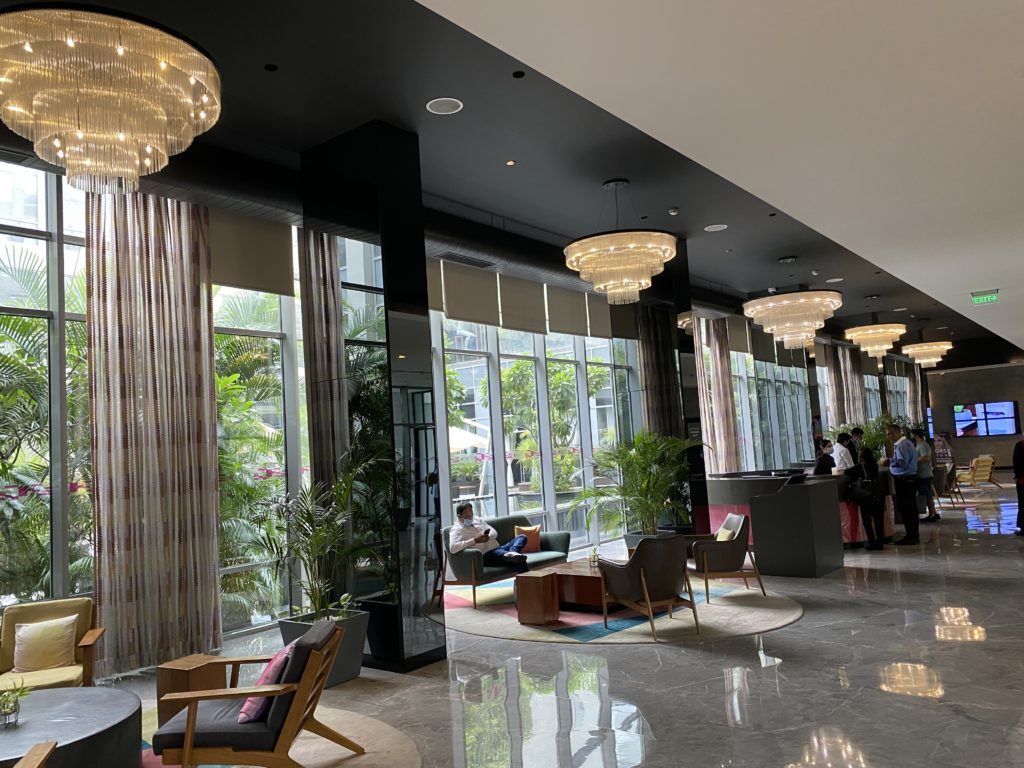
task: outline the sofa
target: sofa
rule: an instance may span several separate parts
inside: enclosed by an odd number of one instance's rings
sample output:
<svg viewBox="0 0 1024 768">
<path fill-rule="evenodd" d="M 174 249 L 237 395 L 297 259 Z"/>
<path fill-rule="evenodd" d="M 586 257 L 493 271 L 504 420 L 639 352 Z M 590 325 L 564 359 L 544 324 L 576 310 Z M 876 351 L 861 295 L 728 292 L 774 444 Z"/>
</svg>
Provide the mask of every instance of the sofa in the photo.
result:
<svg viewBox="0 0 1024 768">
<path fill-rule="evenodd" d="M 443 579 L 438 594 L 438 603 L 443 599 L 443 589 L 445 585 L 473 586 L 473 604 L 476 608 L 476 587 L 514 577 L 516 570 L 507 566 L 484 566 L 482 552 L 476 549 L 465 549 L 453 555 L 449 549 L 451 525 L 442 529 L 440 536 L 444 559 L 442 566 Z M 570 531 L 556 531 L 540 533 L 540 551 L 525 553 L 528 568 L 532 570 L 567 561 L 570 543 Z M 485 519 L 481 520 L 494 528 L 497 534 L 496 538 L 499 544 L 507 543 L 515 536 L 515 527 L 529 527 L 532 523 L 526 515 L 510 515 L 503 517 Z"/>
</svg>

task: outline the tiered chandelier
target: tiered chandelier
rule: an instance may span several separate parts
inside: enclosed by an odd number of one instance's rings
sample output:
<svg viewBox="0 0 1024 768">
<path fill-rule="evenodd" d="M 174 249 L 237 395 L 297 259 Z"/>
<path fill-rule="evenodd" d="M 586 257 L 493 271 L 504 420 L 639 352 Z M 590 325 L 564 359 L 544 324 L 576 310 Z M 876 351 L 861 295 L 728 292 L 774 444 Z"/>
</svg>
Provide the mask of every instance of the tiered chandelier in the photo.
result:
<svg viewBox="0 0 1024 768">
<path fill-rule="evenodd" d="M 66 170 L 71 185 L 92 193 L 125 193 L 137 190 L 139 177 L 165 168 L 170 156 L 186 150 L 196 136 L 212 128 L 220 115 L 220 76 L 212 60 L 185 41 L 145 24 L 104 13 L 52 8 L 35 8 L 0 14 L 0 119 L 16 133 L 32 141 L 37 156 Z"/>
<path fill-rule="evenodd" d="M 953 343 L 949 341 L 937 341 L 933 342 L 926 342 L 907 345 L 903 345 L 901 351 L 910 356 L 922 368 L 934 368 L 947 352 L 952 349 Z"/>
<path fill-rule="evenodd" d="M 857 345 L 868 355 L 876 358 L 880 361 L 893 346 L 896 340 L 906 332 L 906 325 L 894 323 L 852 327 L 845 332 L 845 339 Z"/>
<path fill-rule="evenodd" d="M 624 179 L 614 179 L 604 183 L 604 188 L 615 192 L 615 206 L 616 230 L 587 236 L 571 242 L 564 250 L 566 265 L 580 273 L 582 279 L 591 283 L 596 291 L 606 294 L 609 304 L 627 304 L 639 301 L 639 291 L 651 287 L 653 276 L 662 272 L 666 263 L 676 256 L 677 237 L 671 233 L 649 230 L 618 230 L 618 190 L 629 183 Z"/>
<path fill-rule="evenodd" d="M 803 349 L 815 336 L 815 332 L 823 327 L 825 322 L 842 306 L 842 295 L 837 291 L 818 290 L 772 295 L 746 302 L 743 306 L 744 314 L 770 334 L 787 349 Z"/>
</svg>

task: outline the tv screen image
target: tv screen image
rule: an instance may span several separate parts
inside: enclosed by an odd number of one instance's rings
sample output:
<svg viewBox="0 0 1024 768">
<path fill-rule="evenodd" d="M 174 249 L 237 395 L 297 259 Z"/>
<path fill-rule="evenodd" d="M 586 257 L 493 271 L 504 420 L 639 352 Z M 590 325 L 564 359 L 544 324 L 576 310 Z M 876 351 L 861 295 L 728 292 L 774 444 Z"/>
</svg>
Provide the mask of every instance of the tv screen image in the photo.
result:
<svg viewBox="0 0 1024 768">
<path fill-rule="evenodd" d="M 995 435 L 1014 435 L 1020 433 L 1017 401 L 993 402 L 953 405 L 956 437 L 990 436 Z"/>
</svg>

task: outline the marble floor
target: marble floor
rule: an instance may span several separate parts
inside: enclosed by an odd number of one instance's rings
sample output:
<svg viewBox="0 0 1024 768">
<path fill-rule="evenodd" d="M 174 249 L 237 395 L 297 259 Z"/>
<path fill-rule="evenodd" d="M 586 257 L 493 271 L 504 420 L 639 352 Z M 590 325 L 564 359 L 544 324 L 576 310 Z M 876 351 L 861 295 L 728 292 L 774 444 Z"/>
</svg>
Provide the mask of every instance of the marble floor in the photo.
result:
<svg viewBox="0 0 1024 768">
<path fill-rule="evenodd" d="M 923 545 L 875 552 L 847 552 L 845 569 L 818 580 L 767 578 L 769 588 L 802 602 L 806 614 L 798 623 L 768 634 L 685 647 L 531 644 L 448 633 L 449 659 L 405 676 L 365 669 L 360 678 L 330 691 L 333 705 L 382 719 L 415 739 L 426 767 L 543 766 L 607 768 L 633 766 L 907 768 L 930 766 L 1024 766 L 1024 614 L 1024 538 L 1014 536 L 1017 507 L 1011 484 L 1006 491 L 966 491 L 968 504 L 946 507 L 941 523 L 921 526 Z M 273 643 L 259 636 L 244 642 Z"/>
</svg>

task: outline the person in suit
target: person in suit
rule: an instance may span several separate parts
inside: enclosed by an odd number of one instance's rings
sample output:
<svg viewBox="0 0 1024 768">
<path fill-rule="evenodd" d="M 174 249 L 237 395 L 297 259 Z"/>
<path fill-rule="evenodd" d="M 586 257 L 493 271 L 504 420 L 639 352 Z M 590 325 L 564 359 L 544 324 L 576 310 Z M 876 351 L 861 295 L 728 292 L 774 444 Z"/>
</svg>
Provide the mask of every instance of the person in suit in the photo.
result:
<svg viewBox="0 0 1024 768">
<path fill-rule="evenodd" d="M 884 534 L 884 509 L 885 495 L 882 491 L 879 479 L 879 470 L 874 452 L 865 446 L 860 452 L 858 464 L 844 472 L 856 482 L 856 490 L 851 490 L 851 497 L 858 505 L 868 542 L 866 550 L 882 550 Z"/>
<path fill-rule="evenodd" d="M 1013 469 L 1018 502 L 1017 527 L 1016 535 L 1020 536 L 1024 536 L 1024 440 L 1016 442 L 1013 453 Z"/>
</svg>

